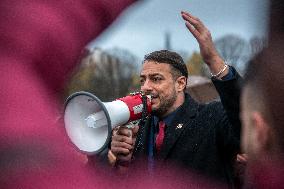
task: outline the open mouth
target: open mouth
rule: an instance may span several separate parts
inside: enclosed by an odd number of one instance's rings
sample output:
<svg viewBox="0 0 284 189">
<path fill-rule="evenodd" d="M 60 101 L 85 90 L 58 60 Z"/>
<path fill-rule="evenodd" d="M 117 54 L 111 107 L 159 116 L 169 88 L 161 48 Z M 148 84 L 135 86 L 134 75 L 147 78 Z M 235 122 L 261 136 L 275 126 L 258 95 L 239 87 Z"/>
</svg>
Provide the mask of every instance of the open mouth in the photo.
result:
<svg viewBox="0 0 284 189">
<path fill-rule="evenodd" d="M 152 94 L 150 94 L 151 98 L 158 98 L 158 95 Z"/>
<path fill-rule="evenodd" d="M 152 105 L 156 100 L 156 98 L 157 100 L 159 96 L 157 95 L 151 94 L 151 99 Z"/>
</svg>

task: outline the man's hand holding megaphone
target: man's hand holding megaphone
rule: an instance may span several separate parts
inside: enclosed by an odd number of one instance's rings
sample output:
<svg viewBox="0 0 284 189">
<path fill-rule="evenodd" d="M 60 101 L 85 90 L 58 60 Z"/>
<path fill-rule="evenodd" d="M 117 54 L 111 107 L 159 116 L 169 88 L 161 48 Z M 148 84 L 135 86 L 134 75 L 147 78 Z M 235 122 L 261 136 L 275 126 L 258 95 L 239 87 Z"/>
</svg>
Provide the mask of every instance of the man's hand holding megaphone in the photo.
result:
<svg viewBox="0 0 284 189">
<path fill-rule="evenodd" d="M 135 142 L 139 127 L 137 125 L 132 128 L 130 128 L 126 125 L 117 127 L 113 130 L 112 137 L 111 148 L 108 153 L 108 159 L 111 165 L 116 166 L 120 169 L 125 169 L 129 164 L 131 160 L 133 152 Z"/>
</svg>

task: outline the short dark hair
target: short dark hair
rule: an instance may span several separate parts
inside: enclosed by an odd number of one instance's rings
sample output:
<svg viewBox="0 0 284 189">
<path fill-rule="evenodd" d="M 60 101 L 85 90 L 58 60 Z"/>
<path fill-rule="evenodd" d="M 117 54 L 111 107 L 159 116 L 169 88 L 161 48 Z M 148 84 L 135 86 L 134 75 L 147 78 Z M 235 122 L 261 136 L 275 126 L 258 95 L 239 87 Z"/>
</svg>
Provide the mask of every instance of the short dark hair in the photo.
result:
<svg viewBox="0 0 284 189">
<path fill-rule="evenodd" d="M 174 69 L 175 73 L 172 73 L 175 78 L 179 77 L 180 76 L 185 76 L 187 80 L 188 76 L 188 71 L 185 63 L 184 62 L 182 57 L 177 53 L 172 51 L 166 50 L 158 50 L 160 51 L 155 51 L 148 54 L 144 56 L 143 64 L 146 61 L 154 61 L 159 63 L 163 63 L 170 64 Z"/>
</svg>

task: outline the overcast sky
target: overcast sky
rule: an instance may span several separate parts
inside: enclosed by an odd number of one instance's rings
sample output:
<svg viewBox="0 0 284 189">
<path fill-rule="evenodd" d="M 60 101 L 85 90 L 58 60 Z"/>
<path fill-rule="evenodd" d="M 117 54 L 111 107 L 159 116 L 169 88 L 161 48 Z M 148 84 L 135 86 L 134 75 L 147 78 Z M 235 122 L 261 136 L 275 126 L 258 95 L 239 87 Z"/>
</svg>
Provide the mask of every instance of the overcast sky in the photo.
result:
<svg viewBox="0 0 284 189">
<path fill-rule="evenodd" d="M 117 47 L 127 50 L 142 59 L 144 55 L 152 51 L 165 48 L 165 33 L 168 32 L 171 34 L 171 41 L 172 49 L 178 51 L 182 50 L 190 53 L 194 50 L 198 50 L 198 44 L 185 27 L 183 21 L 180 16 L 180 11 L 185 10 L 190 12 L 201 19 L 211 32 L 213 40 L 228 34 L 235 34 L 247 40 L 254 36 L 265 36 L 267 29 L 266 25 L 267 21 L 266 17 L 267 15 L 268 5 L 266 0 L 145 0 L 137 3 L 122 14 L 112 26 L 98 38 L 93 42 L 91 46 L 97 46 L 106 49 Z"/>
</svg>

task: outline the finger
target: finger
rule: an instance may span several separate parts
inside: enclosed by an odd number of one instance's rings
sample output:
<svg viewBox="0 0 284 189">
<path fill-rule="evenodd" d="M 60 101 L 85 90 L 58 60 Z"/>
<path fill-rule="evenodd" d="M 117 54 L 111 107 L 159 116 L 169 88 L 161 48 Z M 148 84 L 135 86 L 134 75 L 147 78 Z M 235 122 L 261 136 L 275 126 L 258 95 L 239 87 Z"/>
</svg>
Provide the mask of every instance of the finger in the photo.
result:
<svg viewBox="0 0 284 189">
<path fill-rule="evenodd" d="M 110 159 L 112 161 L 116 161 L 116 157 L 117 158 L 114 153 L 110 150 L 108 152 L 108 159 Z"/>
<path fill-rule="evenodd" d="M 194 16 L 190 13 L 185 11 L 181 11 L 181 14 L 183 14 L 189 17 L 190 17 L 195 20 L 199 20 L 199 18 Z"/>
<path fill-rule="evenodd" d="M 117 132 L 120 127 L 121 126 L 116 126 L 118 127 L 114 127 L 112 131 L 113 132 Z"/>
<path fill-rule="evenodd" d="M 111 149 L 112 153 L 116 155 L 116 158 L 119 154 L 128 155 L 130 152 L 130 150 L 126 149 L 127 148 L 117 147 L 111 147 Z"/>
<path fill-rule="evenodd" d="M 132 136 L 132 130 L 128 128 L 124 127 L 120 127 L 117 132 L 118 134 L 123 135 L 128 137 Z"/>
<path fill-rule="evenodd" d="M 239 154 L 237 156 L 237 161 L 244 163 L 247 162 L 247 157 L 246 156 L 242 154 L 243 155 Z"/>
<path fill-rule="evenodd" d="M 117 129 L 113 129 L 112 132 L 112 136 L 118 135 L 117 134 L 118 129 L 117 131 Z"/>
<path fill-rule="evenodd" d="M 135 138 L 137 134 L 139 129 L 139 126 L 134 126 L 132 129 L 132 133 Z"/>
<path fill-rule="evenodd" d="M 189 14 L 182 14 L 182 18 L 186 21 L 187 21 L 195 27 L 199 32 L 204 32 L 202 31 L 206 30 L 206 28 L 203 24 L 199 18 L 192 16 Z"/>
<path fill-rule="evenodd" d="M 248 155 L 244 153 L 240 154 L 240 155 L 247 160 L 248 159 Z"/>
<path fill-rule="evenodd" d="M 129 150 L 132 150 L 133 149 L 133 145 L 127 144 L 129 143 L 121 142 L 114 141 L 111 143 L 111 147 L 120 147 L 125 148 Z"/>
<path fill-rule="evenodd" d="M 118 155 L 117 154 L 117 159 L 121 162 L 127 162 L 131 161 L 132 153 L 131 153 L 127 155 L 120 155 L 122 154 Z"/>
<path fill-rule="evenodd" d="M 132 138 L 120 135 L 116 135 L 112 136 L 112 141 L 123 142 L 127 143 L 131 145 L 133 144 L 133 139 Z"/>
<path fill-rule="evenodd" d="M 188 29 L 197 40 L 199 40 L 200 36 L 200 34 L 189 22 L 185 22 L 185 24 Z"/>
<path fill-rule="evenodd" d="M 187 21 L 192 24 L 192 25 L 198 29 L 203 29 L 202 25 L 203 27 L 203 25 L 201 21 L 197 18 L 195 19 L 185 14 L 182 14 L 182 18 L 186 21 Z"/>
<path fill-rule="evenodd" d="M 110 164 L 110 165 L 114 166 L 116 161 L 117 161 L 117 158 L 114 153 L 113 154 L 111 150 L 109 150 L 108 153 L 108 160 Z"/>
</svg>

